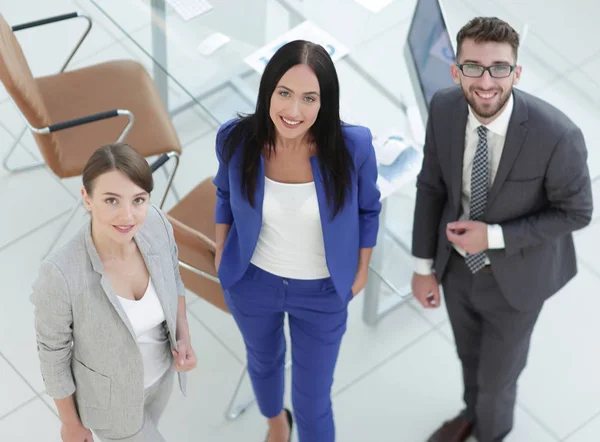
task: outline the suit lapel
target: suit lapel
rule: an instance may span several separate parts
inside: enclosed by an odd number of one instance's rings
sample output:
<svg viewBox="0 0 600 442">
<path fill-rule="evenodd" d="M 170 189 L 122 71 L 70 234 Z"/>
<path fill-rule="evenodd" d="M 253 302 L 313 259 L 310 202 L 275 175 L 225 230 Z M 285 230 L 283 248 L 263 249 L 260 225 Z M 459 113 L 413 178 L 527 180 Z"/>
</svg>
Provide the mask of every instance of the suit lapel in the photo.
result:
<svg viewBox="0 0 600 442">
<path fill-rule="evenodd" d="M 465 137 L 468 112 L 468 107 L 466 101 L 461 98 L 459 104 L 456 108 L 452 117 L 453 119 L 451 124 L 452 132 L 450 141 L 451 183 L 451 197 L 455 207 L 460 207 L 463 177 L 463 161 L 465 145 Z"/>
<path fill-rule="evenodd" d="M 497 172 L 492 186 L 489 192 L 487 200 L 487 210 L 491 207 L 509 173 L 512 168 L 515 161 L 519 154 L 527 133 L 526 123 L 528 119 L 528 111 L 525 101 L 516 90 L 513 95 L 514 97 L 514 109 L 509 124 L 501 157 Z"/>
<path fill-rule="evenodd" d="M 321 172 L 320 164 L 317 156 L 312 156 L 310 159 L 312 169 L 313 177 L 318 204 L 321 223 L 324 239 L 327 242 L 329 235 L 329 231 L 335 231 L 338 225 L 337 222 L 342 218 L 338 217 L 333 218 L 333 209 L 327 198 L 324 178 Z M 326 252 L 328 249 L 326 246 Z"/>
<path fill-rule="evenodd" d="M 91 235 L 91 223 L 90 221 L 86 231 L 85 241 L 87 252 L 94 270 L 101 275 L 101 279 L 100 283 L 102 288 L 113 307 L 129 331 L 133 339 L 137 341 L 137 338 L 130 321 L 110 283 L 104 272 L 104 268 L 94 244 Z"/>
<path fill-rule="evenodd" d="M 102 273 L 101 281 L 101 285 L 109 300 L 126 326 L 134 340 L 138 340 L 134 330 L 132 325 L 118 298 L 106 276 Z"/>
<path fill-rule="evenodd" d="M 259 169 L 258 174 L 256 188 L 255 186 L 254 205 L 255 211 L 258 216 L 260 221 L 258 225 L 262 225 L 262 217 L 263 207 L 265 188 L 265 168 L 264 159 L 263 155 L 260 155 Z"/>
<path fill-rule="evenodd" d="M 160 255 L 155 253 L 151 245 L 140 231 L 135 234 L 134 239 L 142 255 L 159 300 L 164 312 L 172 345 L 176 346 L 176 325 L 173 321 L 173 316 L 171 311 L 171 307 L 168 301 L 167 290 L 161 264 Z"/>
<path fill-rule="evenodd" d="M 327 201 L 326 197 L 324 197 L 325 191 L 324 182 L 319 165 L 318 157 L 312 156 L 310 160 L 317 198 L 320 212 L 321 220 L 329 218 L 323 215 L 329 214 L 329 205 Z M 327 223 L 322 223 L 323 229 Z"/>
</svg>

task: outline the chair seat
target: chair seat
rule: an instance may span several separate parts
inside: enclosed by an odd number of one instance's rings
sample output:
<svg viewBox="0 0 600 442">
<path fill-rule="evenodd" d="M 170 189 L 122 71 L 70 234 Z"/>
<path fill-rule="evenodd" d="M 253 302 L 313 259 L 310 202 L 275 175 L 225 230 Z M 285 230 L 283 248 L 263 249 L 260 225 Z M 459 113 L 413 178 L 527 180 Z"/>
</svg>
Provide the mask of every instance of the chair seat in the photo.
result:
<svg viewBox="0 0 600 442">
<path fill-rule="evenodd" d="M 169 115 L 150 77 L 144 67 L 138 62 L 130 60 L 119 60 L 99 64 L 58 74 L 35 79 L 53 124 L 115 109 L 129 110 L 134 114 L 135 122 L 132 129 L 123 141 L 129 144 L 146 157 L 172 151 L 181 152 L 180 142 L 170 120 Z M 50 135 L 34 135 L 38 137 L 53 137 L 54 145 L 58 155 L 45 155 L 46 163 L 59 177 L 63 178 L 80 175 L 87 160 L 99 146 L 115 142 L 128 122 L 125 115 L 56 132 Z"/>
<path fill-rule="evenodd" d="M 169 211 L 169 215 L 191 228 L 203 234 L 214 242 L 216 237 L 214 217 L 216 204 L 216 188 L 212 182 L 212 176 L 205 179 L 201 182 L 174 206 Z"/>
<path fill-rule="evenodd" d="M 217 272 L 214 264 L 215 254 L 215 237 L 214 210 L 216 202 L 216 190 L 210 179 L 206 179 L 197 186 L 168 212 L 167 216 L 173 227 L 175 239 L 179 250 L 179 260 L 213 277 L 217 277 Z M 229 312 L 224 299 L 224 295 L 219 283 L 197 274 L 180 266 L 180 271 L 183 282 L 187 289 L 224 311 Z"/>
</svg>

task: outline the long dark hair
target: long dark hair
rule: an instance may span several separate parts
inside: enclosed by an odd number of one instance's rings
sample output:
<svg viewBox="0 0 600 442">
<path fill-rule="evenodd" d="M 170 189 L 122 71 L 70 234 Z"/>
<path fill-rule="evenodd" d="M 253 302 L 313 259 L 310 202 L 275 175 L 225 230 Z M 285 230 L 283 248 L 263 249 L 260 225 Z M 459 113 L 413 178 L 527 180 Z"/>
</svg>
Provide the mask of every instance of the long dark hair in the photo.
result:
<svg viewBox="0 0 600 442">
<path fill-rule="evenodd" d="M 323 47 L 304 40 L 295 40 L 281 47 L 268 62 L 261 79 L 255 112 L 249 115 L 241 116 L 226 133 L 223 140 L 216 140 L 224 146 L 223 155 L 224 162 L 229 162 L 238 148 L 243 150 L 241 163 L 242 171 L 241 184 L 242 192 L 250 203 L 254 207 L 254 194 L 259 171 L 260 157 L 265 148 L 270 153 L 275 150 L 276 130 L 270 116 L 271 97 L 281 77 L 291 68 L 299 64 L 305 64 L 315 72 L 320 88 L 321 106 L 316 120 L 309 132 L 316 144 L 321 174 L 323 178 L 328 202 L 333 209 L 334 218 L 343 207 L 351 187 L 351 177 L 354 170 L 354 164 L 345 144 L 342 132 L 342 124 L 339 113 L 339 82 L 334 65 L 329 55 Z"/>
</svg>

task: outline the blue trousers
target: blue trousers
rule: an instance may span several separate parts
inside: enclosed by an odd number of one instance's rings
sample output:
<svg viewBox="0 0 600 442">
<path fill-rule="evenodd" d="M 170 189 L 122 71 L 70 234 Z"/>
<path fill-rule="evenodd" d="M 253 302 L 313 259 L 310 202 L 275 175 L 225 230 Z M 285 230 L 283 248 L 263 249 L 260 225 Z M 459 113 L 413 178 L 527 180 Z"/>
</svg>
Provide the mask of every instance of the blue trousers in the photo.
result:
<svg viewBox="0 0 600 442">
<path fill-rule="evenodd" d="M 249 268 L 242 279 L 225 292 L 226 302 L 243 336 L 246 348 L 249 374 L 261 413 L 268 419 L 279 415 L 283 408 L 286 343 L 284 332 L 284 315 L 288 313 L 292 353 L 292 400 L 296 425 L 300 442 L 335 442 L 335 434 L 331 398 L 333 376 L 342 338 L 346 329 L 348 301 L 352 298 L 352 292 L 340 297 L 336 291 L 330 278 L 315 280 L 298 280 L 279 277 L 250 264 Z"/>
</svg>

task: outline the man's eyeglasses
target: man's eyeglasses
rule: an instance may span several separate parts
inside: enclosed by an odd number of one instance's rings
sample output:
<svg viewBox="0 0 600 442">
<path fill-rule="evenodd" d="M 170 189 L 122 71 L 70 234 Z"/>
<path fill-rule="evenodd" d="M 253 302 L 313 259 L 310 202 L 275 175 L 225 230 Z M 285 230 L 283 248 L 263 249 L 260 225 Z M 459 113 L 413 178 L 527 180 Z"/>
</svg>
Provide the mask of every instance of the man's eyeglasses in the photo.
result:
<svg viewBox="0 0 600 442">
<path fill-rule="evenodd" d="M 488 71 L 491 77 L 496 78 L 504 78 L 509 77 L 516 67 L 512 65 L 503 65 L 483 66 L 475 64 L 462 64 L 456 63 L 457 66 L 466 77 L 478 78 L 483 76 L 484 72 Z"/>
</svg>

